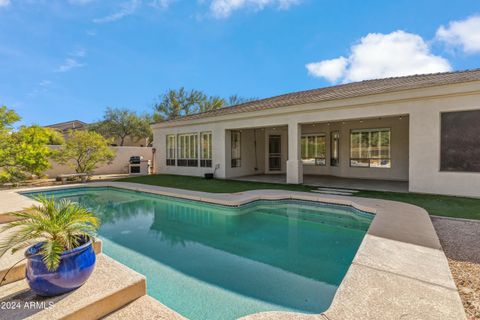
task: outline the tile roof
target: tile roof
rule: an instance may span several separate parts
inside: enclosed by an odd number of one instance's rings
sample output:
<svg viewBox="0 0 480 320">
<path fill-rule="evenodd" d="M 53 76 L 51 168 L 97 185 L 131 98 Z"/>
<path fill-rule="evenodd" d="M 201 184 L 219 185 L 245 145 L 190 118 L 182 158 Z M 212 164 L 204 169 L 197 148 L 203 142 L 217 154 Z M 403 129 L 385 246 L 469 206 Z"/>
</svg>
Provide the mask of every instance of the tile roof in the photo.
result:
<svg viewBox="0 0 480 320">
<path fill-rule="evenodd" d="M 87 126 L 88 125 L 84 122 L 77 120 L 74 120 L 70 121 L 59 123 L 48 125 L 44 127 L 50 128 L 61 131 L 61 132 L 65 132 L 72 129 L 72 130 L 77 129 L 81 129 Z"/>
<path fill-rule="evenodd" d="M 257 100 L 233 106 L 172 119 L 166 122 L 174 122 L 199 119 L 224 115 L 255 111 L 264 110 L 295 105 L 349 98 L 400 91 L 414 89 L 474 81 L 480 81 L 480 68 L 471 70 L 450 72 L 396 77 L 363 81 L 304 91 L 285 94 L 269 98 Z"/>
</svg>

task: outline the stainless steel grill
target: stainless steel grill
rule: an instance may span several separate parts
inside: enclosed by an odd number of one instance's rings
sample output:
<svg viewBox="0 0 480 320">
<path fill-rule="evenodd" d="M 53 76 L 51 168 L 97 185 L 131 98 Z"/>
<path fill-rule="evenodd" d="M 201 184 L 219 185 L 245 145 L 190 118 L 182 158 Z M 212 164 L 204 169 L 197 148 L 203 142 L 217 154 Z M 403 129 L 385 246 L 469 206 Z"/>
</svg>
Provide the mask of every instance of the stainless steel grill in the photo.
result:
<svg viewBox="0 0 480 320">
<path fill-rule="evenodd" d="M 132 156 L 131 158 L 130 156 L 129 163 L 132 164 L 140 164 L 142 159 L 144 158 L 140 156 Z"/>
</svg>

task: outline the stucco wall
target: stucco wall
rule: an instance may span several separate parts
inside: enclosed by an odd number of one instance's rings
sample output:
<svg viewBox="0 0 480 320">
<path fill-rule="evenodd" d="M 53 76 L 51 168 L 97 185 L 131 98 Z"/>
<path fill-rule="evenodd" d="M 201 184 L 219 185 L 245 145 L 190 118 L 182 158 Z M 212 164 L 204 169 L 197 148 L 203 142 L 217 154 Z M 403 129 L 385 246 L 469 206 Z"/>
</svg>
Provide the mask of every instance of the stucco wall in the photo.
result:
<svg viewBox="0 0 480 320">
<path fill-rule="evenodd" d="M 156 173 L 162 173 L 195 176 L 202 176 L 206 173 L 212 173 L 217 165 L 219 167 L 216 171 L 216 176 L 224 179 L 225 175 L 226 147 L 226 129 L 215 124 L 209 124 L 200 126 L 194 125 L 170 128 L 166 130 L 154 130 L 154 146 L 157 150 L 156 157 Z M 212 132 L 212 168 L 194 167 L 188 167 L 166 166 L 166 137 L 170 134 L 195 133 L 199 133 L 202 132 Z"/>
<path fill-rule="evenodd" d="M 99 167 L 95 170 L 94 174 L 119 174 L 128 173 L 128 161 L 131 156 L 142 156 L 146 160 L 152 160 L 152 147 L 110 147 L 116 152 L 116 156 L 111 164 L 106 164 Z M 57 163 L 53 161 L 50 161 L 51 165 L 51 168 L 45 172 L 46 175 L 53 178 L 61 174 L 66 174 L 75 172 L 76 171 L 67 165 L 62 165 Z M 51 146 L 52 149 L 58 149 L 60 146 Z"/>
<path fill-rule="evenodd" d="M 230 178 L 263 173 L 265 169 L 264 163 L 265 137 L 265 131 L 260 129 L 244 129 L 240 131 L 241 133 L 241 166 L 232 168 L 231 165 L 231 141 L 230 130 L 226 131 L 225 149 L 226 167 L 226 177 Z M 255 149 L 257 153 L 255 155 Z M 256 148 L 255 145 L 255 140 L 256 142 Z"/>
<path fill-rule="evenodd" d="M 148 146 L 149 142 L 147 137 L 147 139 L 142 138 L 140 139 L 133 139 L 131 136 L 127 136 L 124 140 L 124 146 L 141 147 L 142 147 Z M 113 144 L 117 145 L 115 146 L 120 146 L 121 140 L 122 139 L 118 138 L 113 140 Z"/>
<path fill-rule="evenodd" d="M 441 112 L 471 110 L 480 110 L 480 95 L 472 96 L 451 98 L 439 101 L 435 104 L 428 103 L 424 103 L 410 113 L 410 134 L 412 142 L 410 146 L 410 190 L 418 192 L 432 193 L 480 197 L 480 173 L 468 172 L 444 172 L 440 171 L 440 134 L 441 130 L 440 121 Z"/>
</svg>

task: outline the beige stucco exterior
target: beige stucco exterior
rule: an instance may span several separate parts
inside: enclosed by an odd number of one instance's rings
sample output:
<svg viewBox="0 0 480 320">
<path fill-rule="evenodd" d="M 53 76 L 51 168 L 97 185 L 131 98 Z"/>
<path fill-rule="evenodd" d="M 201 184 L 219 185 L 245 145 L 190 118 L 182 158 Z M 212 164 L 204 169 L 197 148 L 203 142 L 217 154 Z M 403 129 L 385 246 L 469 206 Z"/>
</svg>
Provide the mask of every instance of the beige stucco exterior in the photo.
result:
<svg viewBox="0 0 480 320">
<path fill-rule="evenodd" d="M 288 183 L 302 183 L 303 174 L 326 174 L 345 177 L 398 180 L 409 180 L 409 191 L 419 192 L 480 197 L 480 173 L 440 172 L 440 116 L 442 112 L 480 109 L 480 80 L 465 83 L 402 91 L 385 94 L 380 94 L 284 107 L 189 120 L 160 123 L 153 125 L 154 135 L 154 147 L 159 150 L 157 160 L 157 172 L 187 175 L 202 175 L 217 168 L 215 173 L 217 178 L 229 178 L 259 173 L 268 173 L 268 135 L 273 131 L 282 135 L 282 172 L 286 172 Z M 381 168 L 351 168 L 349 164 L 349 131 L 353 129 L 391 127 L 391 151 L 392 165 L 390 169 Z M 211 168 L 165 166 L 166 135 L 212 131 L 213 152 Z M 340 166 L 335 168 L 328 165 L 324 167 L 314 167 L 303 165 L 300 159 L 300 136 L 307 132 L 319 131 L 327 133 L 335 129 L 341 131 L 340 152 Z M 230 168 L 230 130 L 242 130 L 242 168 Z M 257 140 L 257 157 L 266 161 L 258 161 L 255 169 L 253 128 L 255 128 Z"/>
</svg>

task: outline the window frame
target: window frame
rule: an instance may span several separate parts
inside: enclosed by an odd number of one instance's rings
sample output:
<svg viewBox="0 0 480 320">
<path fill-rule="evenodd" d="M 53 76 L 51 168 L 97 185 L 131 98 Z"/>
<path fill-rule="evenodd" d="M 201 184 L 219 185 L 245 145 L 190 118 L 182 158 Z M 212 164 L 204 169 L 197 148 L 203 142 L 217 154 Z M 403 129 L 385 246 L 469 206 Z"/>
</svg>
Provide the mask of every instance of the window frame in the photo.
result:
<svg viewBox="0 0 480 320">
<path fill-rule="evenodd" d="M 322 132 L 323 133 L 310 133 L 302 134 L 300 143 L 301 155 L 301 160 L 303 165 L 314 166 L 326 166 L 327 158 L 327 134 Z M 316 150 L 318 146 L 316 139 L 320 137 L 324 138 L 324 157 L 318 157 L 318 150 Z M 308 141 L 311 137 L 315 138 L 314 144 L 316 149 L 314 151 L 315 157 L 312 158 L 308 157 L 309 154 L 309 145 Z M 306 150 L 303 150 L 303 139 L 306 139 L 306 143 L 304 145 Z M 312 161 L 313 158 L 313 163 L 307 161 Z M 304 153 L 306 155 L 307 157 L 304 157 Z"/>
<path fill-rule="evenodd" d="M 241 148 L 242 142 L 242 132 L 239 130 L 232 130 L 230 133 L 231 142 L 230 146 L 231 152 L 231 168 L 237 168 L 241 167 L 241 160 L 242 146 Z M 238 151 L 236 150 L 234 156 L 234 150 L 233 146 L 234 140 L 234 135 L 235 135 L 238 134 Z M 238 152 L 238 157 L 233 157 L 237 154 Z"/>
<path fill-rule="evenodd" d="M 335 167 L 339 167 L 340 165 L 340 143 L 341 145 L 340 136 L 340 130 L 335 130 L 330 132 L 330 166 Z M 334 149 L 336 146 L 336 157 L 334 157 Z M 338 136 L 334 137 L 335 133 Z M 336 140 L 336 144 L 334 143 Z"/>
<path fill-rule="evenodd" d="M 375 128 L 353 129 L 350 130 L 349 166 L 352 168 L 363 168 L 386 169 L 392 169 L 392 159 L 391 155 L 392 147 L 392 131 L 390 127 L 384 127 L 382 128 Z M 382 157 L 381 152 L 382 154 L 381 136 L 381 132 L 388 132 L 389 136 L 388 137 L 388 157 Z M 358 152 L 360 157 L 352 157 L 353 139 L 353 133 L 360 133 L 360 138 L 359 145 L 360 147 Z M 377 144 L 379 156 L 372 156 L 372 137 L 372 133 L 380 133 L 378 139 L 378 144 Z M 364 133 L 368 133 L 367 147 L 367 151 L 366 151 L 369 156 L 365 157 L 361 157 L 362 149 L 362 134 L 366 134 Z M 379 161 L 381 164 L 384 160 L 388 162 L 388 165 L 373 165 L 371 164 Z M 362 162 L 366 165 L 354 165 L 354 160 L 358 163 Z"/>
<path fill-rule="evenodd" d="M 169 134 L 167 135 L 166 136 L 166 166 L 176 166 L 177 143 L 177 138 L 175 134 Z M 169 138 L 173 138 L 173 150 L 171 147 L 169 143 L 171 142 Z M 171 151 L 173 151 L 173 157 L 171 157 Z"/>
<path fill-rule="evenodd" d="M 177 135 L 177 166 L 184 167 L 198 167 L 198 154 L 199 142 L 198 133 L 182 133 Z M 184 148 L 183 144 L 187 144 Z M 192 148 L 192 141 L 194 142 Z M 191 154 L 193 150 L 193 155 Z"/>
<path fill-rule="evenodd" d="M 213 145 L 212 147 L 213 138 L 212 131 L 203 131 L 205 132 L 200 132 L 200 141 L 199 145 L 200 151 L 199 157 L 200 155 L 200 167 L 205 167 L 210 168 L 212 167 L 212 163 Z M 207 150 L 207 154 L 205 157 L 204 153 L 204 149 L 205 150 L 203 146 L 204 141 L 203 137 L 205 136 L 209 136 L 209 138 L 207 138 L 208 143 Z"/>
</svg>

